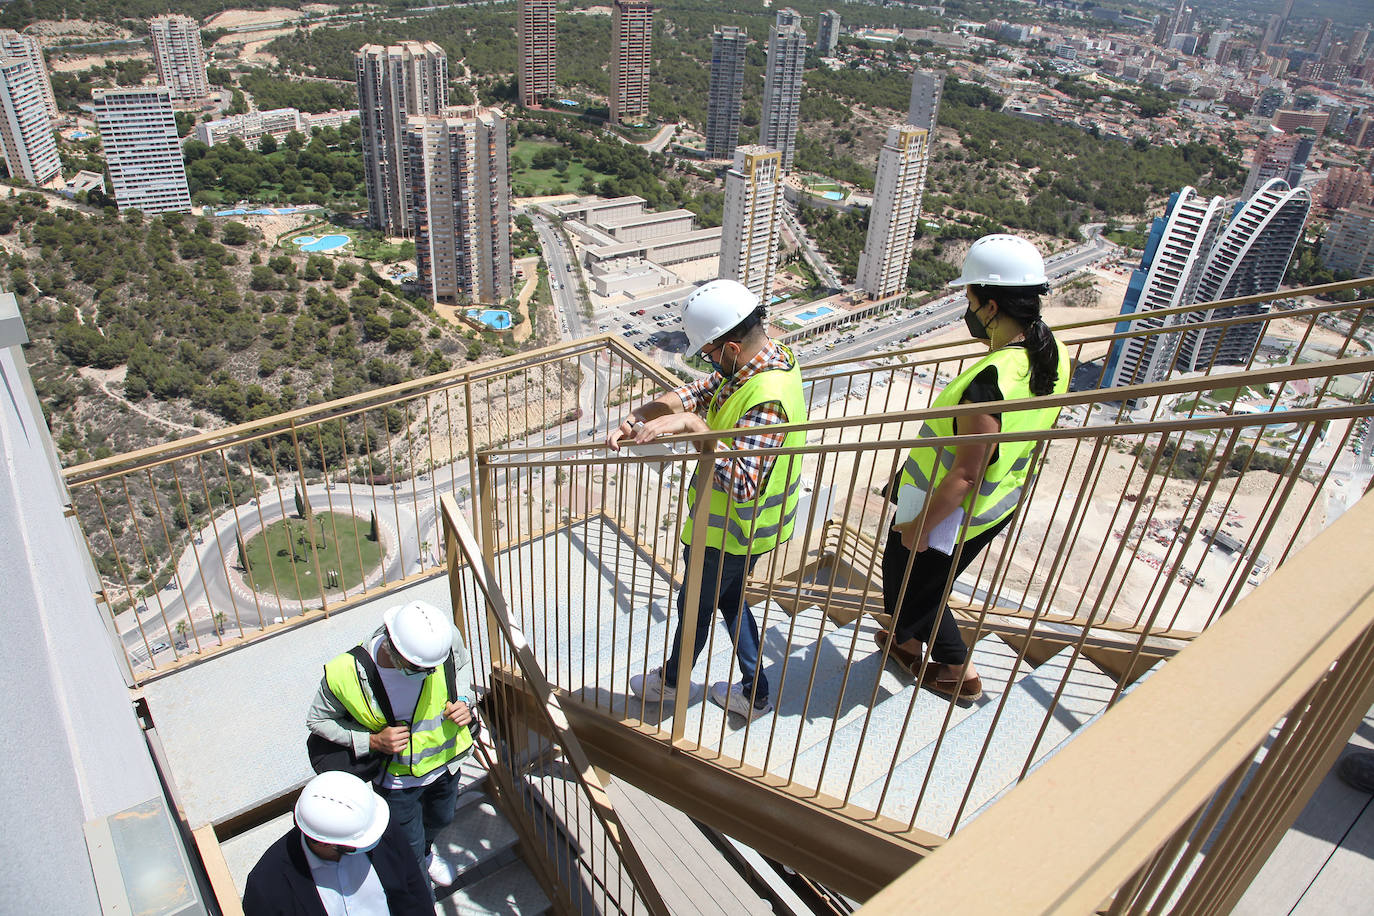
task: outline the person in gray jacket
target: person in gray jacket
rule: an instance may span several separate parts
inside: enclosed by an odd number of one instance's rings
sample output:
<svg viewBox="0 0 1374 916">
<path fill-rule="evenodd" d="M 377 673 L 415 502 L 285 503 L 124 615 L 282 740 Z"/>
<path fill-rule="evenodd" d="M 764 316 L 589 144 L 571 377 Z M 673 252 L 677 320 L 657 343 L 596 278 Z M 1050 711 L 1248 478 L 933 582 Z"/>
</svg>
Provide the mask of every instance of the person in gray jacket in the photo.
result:
<svg viewBox="0 0 1374 916">
<path fill-rule="evenodd" d="M 363 658 L 356 651 L 344 652 L 329 662 L 307 717 L 307 726 L 314 735 L 352 750 L 357 759 L 374 752 L 390 757 L 376 781 L 377 792 L 388 801 L 392 819 L 400 825 L 416 855 L 436 885 L 448 886 L 454 879 L 450 864 L 432 855 L 433 839 L 453 820 L 460 783 L 461 763 L 472 753 L 472 671 L 470 654 L 449 616 L 435 606 L 419 601 L 386 610 L 383 625 L 361 644 Z M 367 668 L 372 668 L 383 696 L 379 697 Z"/>
</svg>

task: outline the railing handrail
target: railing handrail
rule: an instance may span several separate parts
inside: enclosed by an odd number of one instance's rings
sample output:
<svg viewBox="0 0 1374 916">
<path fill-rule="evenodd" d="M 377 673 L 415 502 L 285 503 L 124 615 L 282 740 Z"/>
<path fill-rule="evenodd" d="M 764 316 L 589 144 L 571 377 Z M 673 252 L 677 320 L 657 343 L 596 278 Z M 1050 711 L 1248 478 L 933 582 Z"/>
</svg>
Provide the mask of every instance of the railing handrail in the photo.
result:
<svg viewBox="0 0 1374 916">
<path fill-rule="evenodd" d="M 204 432 L 169 442 L 65 468 L 63 474 L 68 487 L 75 487 L 169 462 L 248 443 L 310 425 L 341 419 L 363 412 L 544 364 L 554 364 L 608 348 L 643 372 L 666 384 L 673 381 L 661 368 L 649 362 L 615 335 L 601 334 L 553 345 L 476 365 L 420 378 L 271 416 Z"/>
<path fill-rule="evenodd" d="M 669 916 L 670 911 L 661 896 L 648 869 L 611 803 L 604 784 L 589 760 L 570 724 L 567 716 L 534 655 L 524 634 L 511 622 L 503 594 L 474 536 L 451 495 L 443 494 L 440 502 L 446 536 L 456 540 L 468 569 L 481 591 L 490 620 L 494 621 L 517 663 L 526 685 L 543 709 L 546 722 L 552 727 L 562 753 L 572 765 L 595 814 L 623 859 L 639 893 L 650 912 L 658 916 Z"/>
<path fill-rule="evenodd" d="M 879 443 L 813 443 L 764 449 L 730 449 L 730 456 L 809 454 L 865 448 L 894 448 L 919 444 L 932 446 L 1066 438 L 1092 438 L 1176 430 L 1248 427 L 1366 415 L 1371 405 L 1345 405 L 1336 407 L 1146 421 L 1024 431 L 932 437 L 891 437 Z M 1035 397 L 1036 408 L 1060 408 L 1104 402 L 1103 391 L 1111 391 L 1110 402 L 1212 390 L 1242 384 L 1282 383 L 1300 379 L 1357 374 L 1374 371 L 1374 355 L 1313 363 L 1304 363 L 1103 389 Z M 772 426 L 779 434 L 878 427 L 1023 408 L 1026 401 L 997 401 L 818 419 Z M 598 442 L 518 447 L 497 447 L 479 450 L 478 457 L 493 458 L 581 451 L 601 447 Z M 592 458 L 560 458 L 559 463 L 609 465 L 670 462 L 685 457 L 681 455 L 632 456 L 620 453 Z M 748 428 L 662 436 L 655 442 L 662 445 L 699 444 L 749 435 Z M 522 467 L 528 464 L 510 460 L 502 466 Z"/>
<path fill-rule="evenodd" d="M 1374 285 L 1374 276 L 1210 302 L 1202 302 L 1162 309 L 1150 309 L 1139 312 L 1096 317 L 1052 326 L 1051 330 L 1057 334 L 1076 329 L 1135 322 L 1143 319 L 1164 318 L 1208 311 L 1214 309 L 1328 293 Z M 1183 326 L 1172 326 L 1159 329 L 1135 329 L 1116 335 L 1088 338 L 1080 342 L 1094 342 L 1121 337 L 1145 336 L 1160 333 L 1172 333 L 1205 327 L 1200 323 Z M 967 345 L 967 341 L 943 341 L 903 348 L 882 355 L 890 358 L 904 356 Z M 1348 310 L 1360 303 L 1332 303 L 1328 306 L 1311 306 L 1280 313 L 1275 317 L 1301 317 L 1306 314 Z M 807 367 L 808 375 L 833 367 L 852 364 L 853 358 L 816 361 Z M 1266 320 L 1269 316 L 1255 315 L 1217 320 L 1223 322 L 1243 323 Z"/>
<path fill-rule="evenodd" d="M 1367 562 L 1368 545 L 1374 540 L 1374 499 L 1364 498 L 1169 663 L 935 853 L 867 903 L 866 914 L 907 913 L 914 898 L 934 912 L 957 907 L 966 914 L 1092 912 L 1128 881 L 1260 746 L 1278 721 L 1300 704 L 1338 658 L 1374 625 L 1374 570 Z M 1054 855 L 1043 854 L 1047 828 L 1054 833 Z"/>
</svg>

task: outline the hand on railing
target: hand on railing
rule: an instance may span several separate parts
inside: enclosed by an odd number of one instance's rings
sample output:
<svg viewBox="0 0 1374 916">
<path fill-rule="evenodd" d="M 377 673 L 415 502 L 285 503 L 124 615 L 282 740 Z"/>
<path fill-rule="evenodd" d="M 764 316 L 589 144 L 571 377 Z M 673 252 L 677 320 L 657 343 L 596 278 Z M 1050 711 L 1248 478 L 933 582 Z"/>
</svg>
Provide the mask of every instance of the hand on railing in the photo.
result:
<svg viewBox="0 0 1374 916">
<path fill-rule="evenodd" d="M 387 727 L 369 736 L 369 746 L 372 751 L 387 754 L 397 754 L 404 751 L 410 739 L 409 725 L 401 724 Z"/>
</svg>

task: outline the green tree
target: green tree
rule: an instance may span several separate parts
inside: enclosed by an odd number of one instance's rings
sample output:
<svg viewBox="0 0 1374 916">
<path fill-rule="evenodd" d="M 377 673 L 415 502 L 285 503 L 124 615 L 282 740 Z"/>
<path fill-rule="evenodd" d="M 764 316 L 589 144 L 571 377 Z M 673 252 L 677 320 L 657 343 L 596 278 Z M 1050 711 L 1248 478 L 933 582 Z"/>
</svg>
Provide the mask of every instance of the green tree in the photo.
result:
<svg viewBox="0 0 1374 916">
<path fill-rule="evenodd" d="M 378 519 L 375 510 L 370 514 L 370 527 L 368 539 L 374 542 L 378 542 L 380 536 Z"/>
</svg>

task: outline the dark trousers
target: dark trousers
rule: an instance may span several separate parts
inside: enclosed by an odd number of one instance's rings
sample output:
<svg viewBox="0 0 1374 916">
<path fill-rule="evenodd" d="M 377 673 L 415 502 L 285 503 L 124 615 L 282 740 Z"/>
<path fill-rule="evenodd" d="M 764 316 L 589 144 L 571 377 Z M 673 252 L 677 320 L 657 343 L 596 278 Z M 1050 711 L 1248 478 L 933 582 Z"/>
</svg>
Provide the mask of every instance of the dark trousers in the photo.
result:
<svg viewBox="0 0 1374 916">
<path fill-rule="evenodd" d="M 387 800 L 392 821 L 398 823 L 423 869 L 424 863 L 438 834 L 454 819 L 457 799 L 461 783 L 459 776 L 446 770 L 445 774 L 427 785 L 409 788 L 376 790 Z"/>
<path fill-rule="evenodd" d="M 689 668 L 694 664 L 707 641 L 717 607 L 721 611 L 725 625 L 736 648 L 736 658 L 741 671 L 741 685 L 747 698 L 757 682 L 756 704 L 769 697 L 769 684 L 759 669 L 759 629 L 749 606 L 743 599 L 743 589 L 747 575 L 751 572 L 759 557 L 730 554 L 708 547 L 705 552 L 693 650 Z M 682 631 L 687 589 L 685 584 L 678 594 L 678 619 L 668 659 L 663 668 L 664 682 L 674 687 L 679 669 Z M 684 568 L 689 568 L 691 547 L 684 549 Z"/>
<path fill-rule="evenodd" d="M 895 641 L 901 643 L 913 638 L 931 645 L 931 660 L 942 664 L 961 665 L 967 660 L 968 651 L 961 637 L 952 613 L 948 611 L 944 601 L 946 588 L 954 558 L 932 548 L 916 554 L 908 577 L 907 566 L 912 553 L 902 545 L 900 533 L 890 531 L 882 562 L 882 586 L 884 609 L 896 621 L 893 632 Z M 1011 520 L 1011 515 L 986 531 L 966 540 L 959 553 L 956 577 L 968 566 Z M 896 607 L 900 595 L 901 607 Z"/>
</svg>

